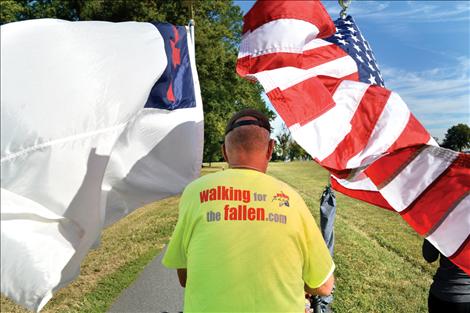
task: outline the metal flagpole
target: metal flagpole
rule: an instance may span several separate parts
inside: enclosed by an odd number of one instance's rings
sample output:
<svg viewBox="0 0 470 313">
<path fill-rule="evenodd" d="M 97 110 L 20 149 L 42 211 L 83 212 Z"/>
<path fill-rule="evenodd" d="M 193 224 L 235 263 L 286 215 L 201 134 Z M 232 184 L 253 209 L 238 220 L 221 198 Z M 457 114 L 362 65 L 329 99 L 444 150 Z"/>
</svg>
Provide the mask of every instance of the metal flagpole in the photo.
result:
<svg viewBox="0 0 470 313">
<path fill-rule="evenodd" d="M 191 0 L 190 3 L 190 11 L 191 17 L 188 24 L 189 32 L 191 40 L 193 47 L 193 51 L 195 54 L 195 27 L 194 14 L 193 5 L 193 1 Z"/>
<path fill-rule="evenodd" d="M 194 29 L 195 23 L 193 19 L 190 19 L 189 22 L 189 29 L 190 35 L 193 45 L 195 44 L 195 38 Z"/>
<path fill-rule="evenodd" d="M 346 18 L 347 14 L 346 11 L 351 3 L 353 1 L 351 0 L 338 0 L 339 5 L 343 8 L 342 9 L 340 13 L 340 17 L 343 19 Z"/>
</svg>

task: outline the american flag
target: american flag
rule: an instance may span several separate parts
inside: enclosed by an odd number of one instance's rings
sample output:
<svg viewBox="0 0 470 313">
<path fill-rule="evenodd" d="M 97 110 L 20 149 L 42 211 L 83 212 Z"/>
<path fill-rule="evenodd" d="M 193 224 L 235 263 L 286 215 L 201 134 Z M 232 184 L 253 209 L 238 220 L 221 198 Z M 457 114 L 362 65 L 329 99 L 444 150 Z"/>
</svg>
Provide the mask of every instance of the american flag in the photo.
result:
<svg viewBox="0 0 470 313">
<path fill-rule="evenodd" d="M 419 234 L 424 236 L 443 254 L 470 275 L 470 155 L 459 153 L 439 147 L 434 140 L 410 111 L 399 95 L 385 88 L 371 49 L 350 17 L 337 21 L 336 27 L 320 1 L 258 1 L 244 17 L 243 35 L 237 65 L 237 72 L 243 77 L 257 81 L 262 85 L 274 107 L 289 128 L 293 137 L 318 163 L 331 172 L 333 188 L 350 196 L 399 213 Z"/>
<path fill-rule="evenodd" d="M 375 56 L 369 44 L 365 39 L 356 24 L 352 17 L 348 15 L 344 18 L 340 18 L 334 21 L 336 27 L 336 31 L 334 35 L 325 39 L 325 40 L 338 46 L 346 52 L 349 56 L 353 58 L 358 68 L 359 80 L 366 83 L 378 85 L 384 87 L 384 81 L 377 64 Z"/>
</svg>

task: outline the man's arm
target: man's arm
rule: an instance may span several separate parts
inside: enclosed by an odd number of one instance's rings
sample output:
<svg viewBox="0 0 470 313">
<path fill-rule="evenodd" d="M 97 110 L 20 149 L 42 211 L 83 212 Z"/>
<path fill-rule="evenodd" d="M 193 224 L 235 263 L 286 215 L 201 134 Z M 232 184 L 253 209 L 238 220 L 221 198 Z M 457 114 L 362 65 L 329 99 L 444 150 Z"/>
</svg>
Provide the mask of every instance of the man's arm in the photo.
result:
<svg viewBox="0 0 470 313">
<path fill-rule="evenodd" d="M 181 269 L 177 269 L 178 278 L 181 286 L 184 288 L 186 286 L 187 274 L 187 269 L 185 268 Z"/>
<path fill-rule="evenodd" d="M 308 293 L 313 295 L 326 296 L 330 295 L 333 289 L 334 283 L 334 276 L 335 275 L 331 274 L 324 284 L 317 288 L 312 288 L 310 287 L 306 284 L 304 284 L 304 290 Z"/>
</svg>

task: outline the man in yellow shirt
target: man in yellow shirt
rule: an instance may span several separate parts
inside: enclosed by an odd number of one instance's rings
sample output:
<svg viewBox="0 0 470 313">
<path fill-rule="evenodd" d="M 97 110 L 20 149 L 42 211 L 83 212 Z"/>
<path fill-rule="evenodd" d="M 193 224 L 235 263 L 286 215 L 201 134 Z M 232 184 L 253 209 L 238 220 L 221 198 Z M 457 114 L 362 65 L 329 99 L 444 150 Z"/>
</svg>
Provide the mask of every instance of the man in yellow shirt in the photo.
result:
<svg viewBox="0 0 470 313">
<path fill-rule="evenodd" d="M 311 214 L 300 196 L 288 185 L 265 174 L 275 143 L 269 138 L 270 130 L 269 120 L 261 113 L 255 110 L 247 109 L 236 113 L 230 120 L 226 128 L 223 154 L 231 169 L 201 177 L 187 186 L 180 200 L 178 221 L 162 262 L 166 267 L 178 269 L 178 276 L 185 291 L 184 307 L 186 312 L 304 312 L 304 290 L 310 294 L 329 295 L 332 289 L 334 265 L 327 248 Z"/>
</svg>

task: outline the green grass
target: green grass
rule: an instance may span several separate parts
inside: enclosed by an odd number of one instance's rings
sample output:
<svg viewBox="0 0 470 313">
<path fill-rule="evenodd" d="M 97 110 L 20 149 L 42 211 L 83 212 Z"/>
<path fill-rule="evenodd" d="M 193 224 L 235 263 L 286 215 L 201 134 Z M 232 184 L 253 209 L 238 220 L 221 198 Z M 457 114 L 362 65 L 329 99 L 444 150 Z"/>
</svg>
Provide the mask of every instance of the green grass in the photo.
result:
<svg viewBox="0 0 470 313">
<path fill-rule="evenodd" d="M 337 279 L 334 306 L 335 312 L 427 312 L 427 294 L 435 268 L 424 261 L 421 255 L 421 248 L 422 240 L 401 218 L 398 214 L 381 209 L 347 197 L 337 193 L 337 213 L 335 229 L 336 242 L 334 259 L 337 267 L 335 274 Z M 319 219 L 319 201 L 323 188 L 328 182 L 328 173 L 312 162 L 295 162 L 293 163 L 274 163 L 270 165 L 268 173 L 288 183 L 300 192 L 318 223 Z"/>
<path fill-rule="evenodd" d="M 421 247 L 422 239 L 396 214 L 337 194 L 337 213 L 335 229 L 336 242 L 334 259 L 337 267 L 335 274 L 337 280 L 334 307 L 335 313 L 352 312 L 427 312 L 426 305 L 427 293 L 435 268 L 424 261 L 421 256 Z M 81 274 L 71 285 L 59 291 L 41 312 L 105 312 L 121 292 L 134 281 L 142 270 L 158 253 L 169 238 L 177 219 L 177 209 L 178 197 L 172 197 L 141 208 L 104 231 L 100 247 L 90 252 L 82 265 Z M 319 200 L 324 187 L 328 182 L 328 173 L 312 162 L 294 162 L 290 163 L 270 163 L 268 173 L 290 184 L 302 195 L 318 223 L 319 215 Z M 17 313 L 26 311 L 2 296 L 1 301 L 1 312 L 13 312 Z M 212 164 L 212 168 L 203 168 L 203 175 L 219 170 L 225 165 L 221 163 Z"/>
<path fill-rule="evenodd" d="M 86 313 L 105 312 L 111 305 L 116 297 L 117 298 L 123 290 L 133 283 L 135 279 L 138 275 L 153 259 L 161 249 L 150 249 L 148 252 L 136 259 L 135 259 L 121 267 L 112 274 L 106 277 L 100 281 L 94 290 L 86 294 L 79 308 L 77 308 L 76 312 L 88 312 Z M 61 310 L 65 313 L 72 311 L 68 309 Z"/>
</svg>

